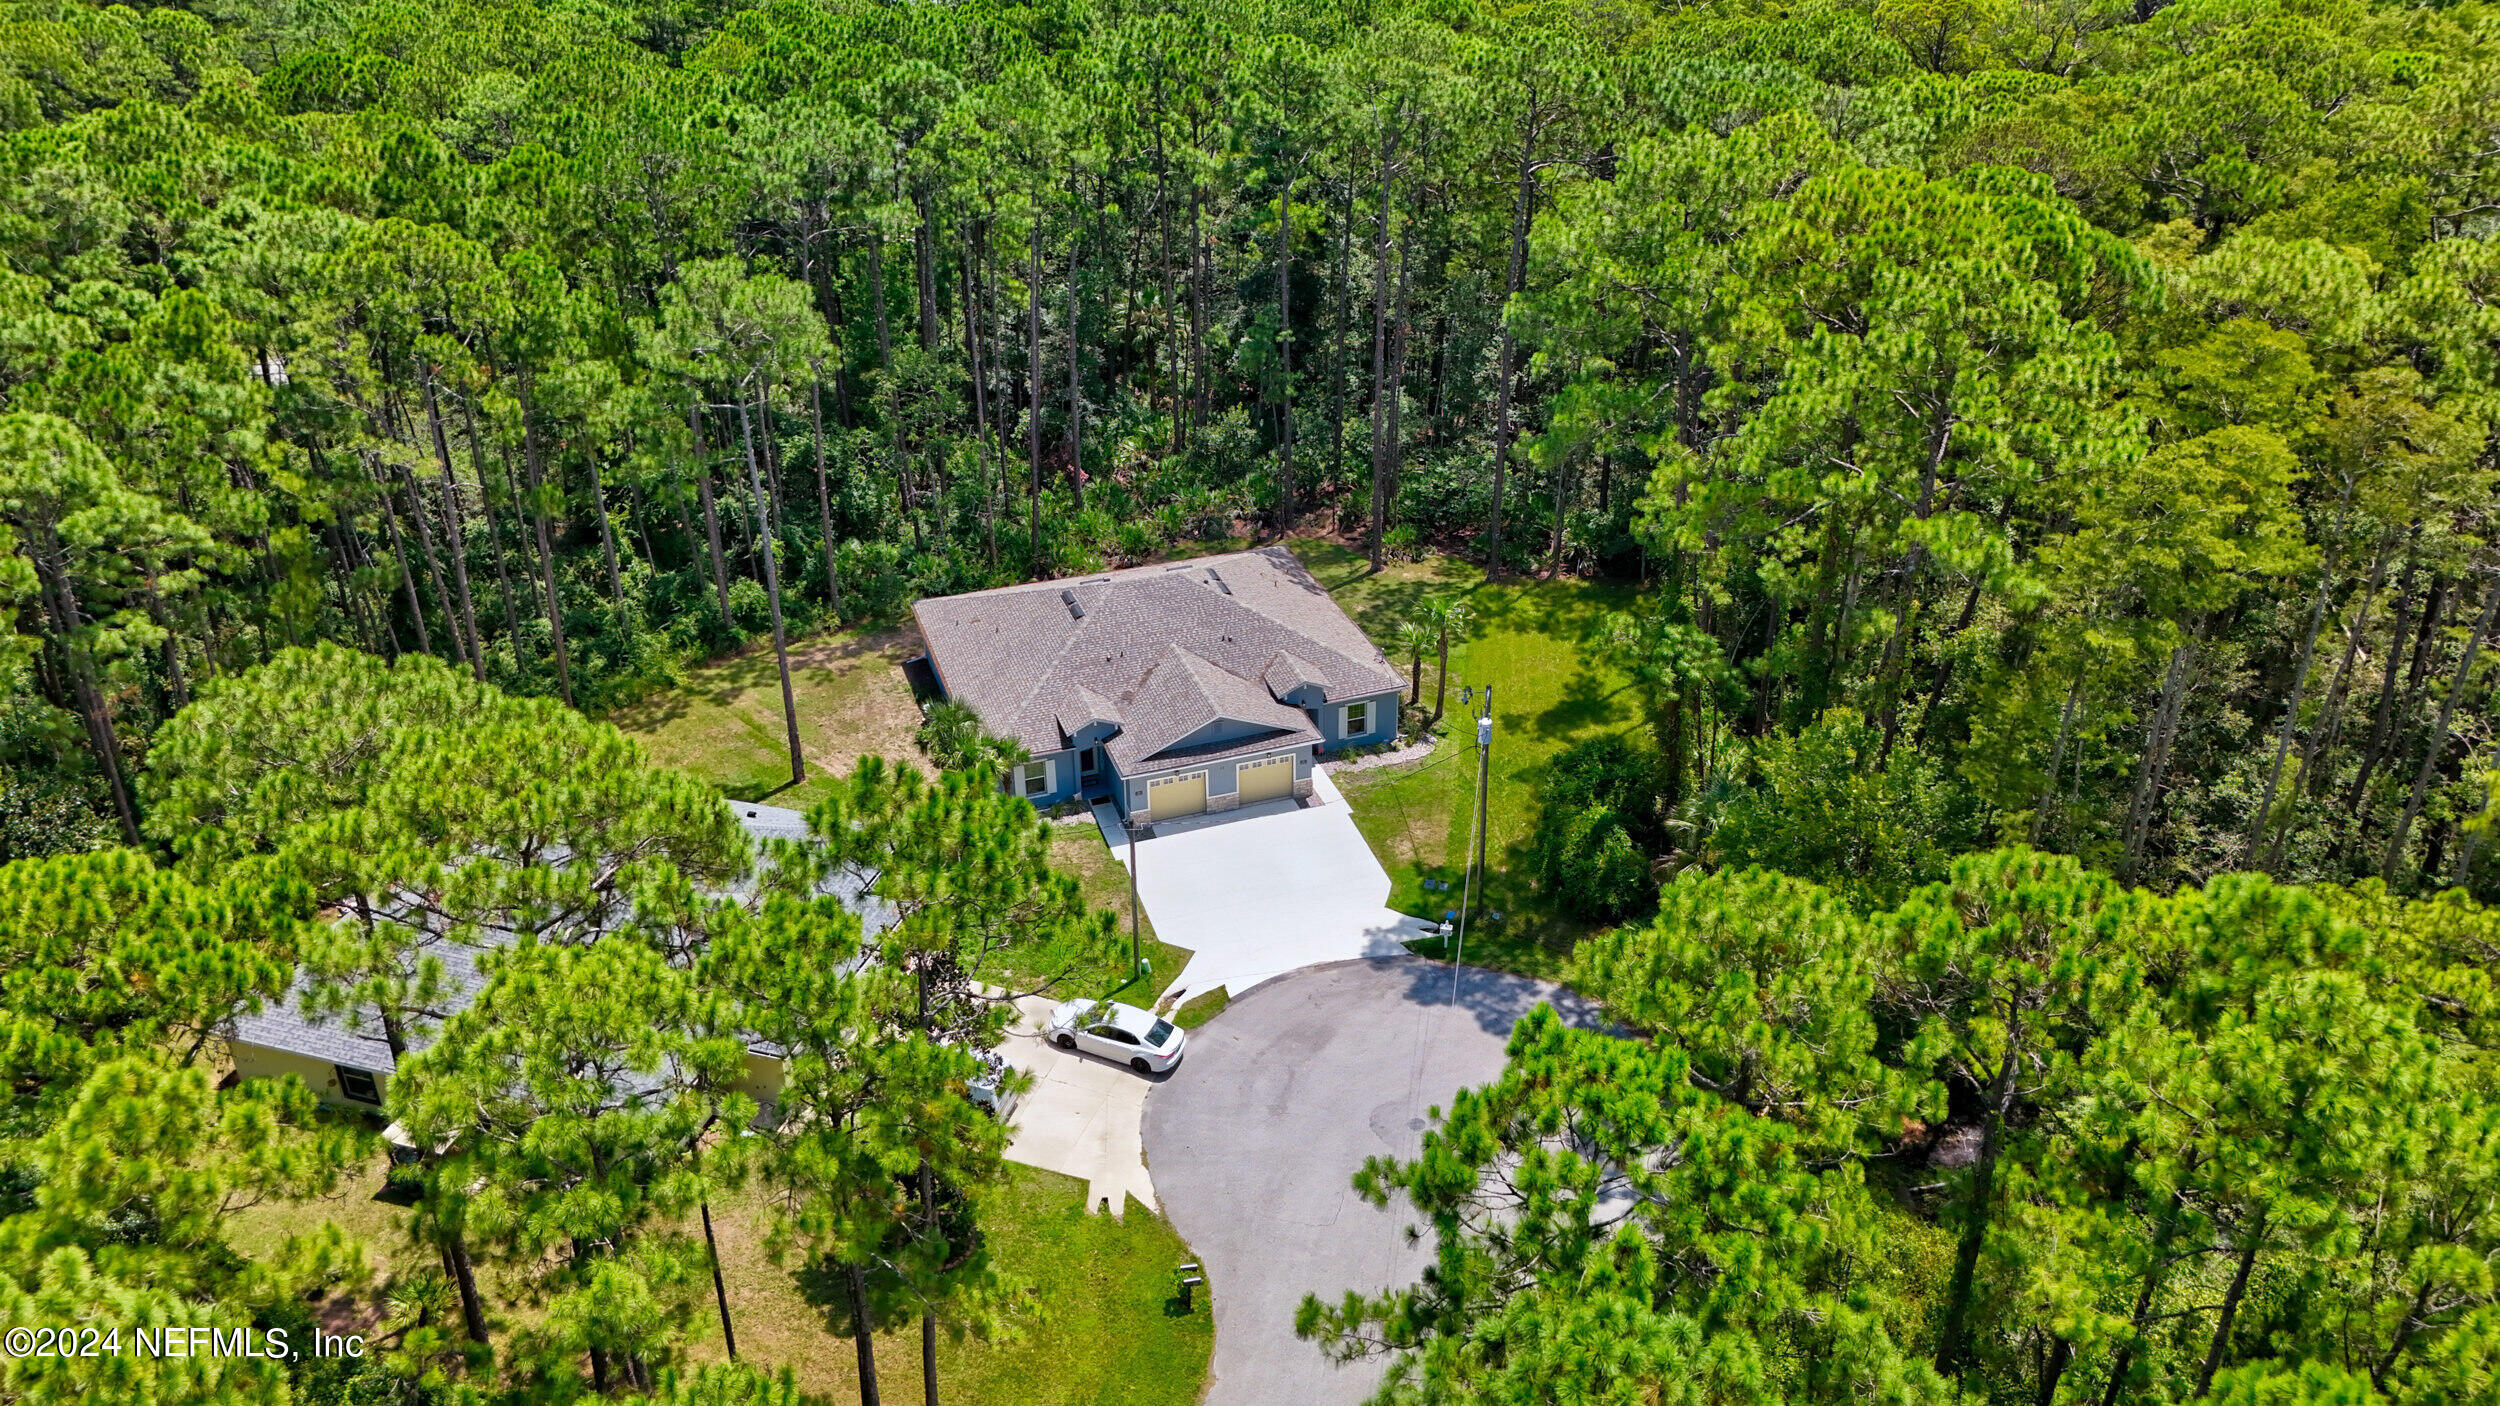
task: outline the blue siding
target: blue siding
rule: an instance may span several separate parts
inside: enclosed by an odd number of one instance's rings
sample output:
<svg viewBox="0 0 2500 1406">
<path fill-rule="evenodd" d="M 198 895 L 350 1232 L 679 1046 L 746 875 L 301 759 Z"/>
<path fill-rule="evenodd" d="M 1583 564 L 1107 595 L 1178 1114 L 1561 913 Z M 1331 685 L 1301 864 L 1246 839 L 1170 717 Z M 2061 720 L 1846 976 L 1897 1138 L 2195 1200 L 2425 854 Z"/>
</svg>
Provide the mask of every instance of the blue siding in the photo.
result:
<svg viewBox="0 0 2500 1406">
<path fill-rule="evenodd" d="M 1324 745 L 1328 750 L 1387 742 L 1396 737 L 1402 691 L 1394 690 L 1365 698 L 1330 701 L 1311 711 Z M 1360 734 L 1346 735 L 1343 730 L 1346 703 L 1368 702 L 1372 705 L 1370 726 Z"/>
<path fill-rule="evenodd" d="M 1076 751 L 1071 749 L 1035 754 L 1030 761 L 1051 763 L 1051 784 L 1049 790 L 1028 796 L 1038 808 L 1048 808 L 1078 795 Z M 1021 767 L 1009 778 L 1014 794 L 1024 794 Z"/>
</svg>

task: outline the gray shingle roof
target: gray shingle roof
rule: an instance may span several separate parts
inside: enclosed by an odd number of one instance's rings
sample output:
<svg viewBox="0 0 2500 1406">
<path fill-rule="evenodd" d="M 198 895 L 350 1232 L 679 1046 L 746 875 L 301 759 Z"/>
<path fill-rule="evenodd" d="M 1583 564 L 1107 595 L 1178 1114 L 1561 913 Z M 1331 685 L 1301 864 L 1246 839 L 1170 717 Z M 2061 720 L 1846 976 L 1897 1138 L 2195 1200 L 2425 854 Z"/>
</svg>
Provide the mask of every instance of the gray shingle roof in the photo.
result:
<svg viewBox="0 0 2500 1406">
<path fill-rule="evenodd" d="M 1223 670 L 1188 649 L 1170 644 L 1140 681 L 1124 713 L 1124 730 L 1105 745 L 1119 767 L 1126 773 L 1157 770 L 1169 751 L 1214 723 L 1231 722 L 1242 726 L 1224 729 L 1238 742 L 1245 731 L 1279 745 L 1289 740 L 1314 741 L 1317 735 L 1300 709 L 1278 702 L 1261 687 Z"/>
<path fill-rule="evenodd" d="M 1288 651 L 1279 651 L 1261 675 L 1271 694 L 1281 699 L 1298 688 L 1309 686 L 1325 687 L 1324 676 L 1313 666 Z"/>
<path fill-rule="evenodd" d="M 1275 708 L 1268 673 L 1282 653 L 1331 701 L 1394 691 L 1402 682 L 1392 665 L 1289 551 L 1272 548 L 918 601 L 914 613 L 949 694 L 973 709 L 988 729 L 1039 753 L 1069 746 L 1062 720 L 1092 712 L 1082 693 L 1110 702 L 1126 732 L 1109 747 L 1124 771 L 1222 716 L 1241 716 L 1215 700 L 1256 693 Z M 1200 679 L 1193 690 L 1160 678 L 1175 645 L 1233 681 L 1241 692 Z M 1298 716 L 1290 727 L 1309 734 L 1308 719 Z M 1173 711 L 1200 708 L 1205 710 L 1188 719 Z M 1083 611 L 1072 611 L 1062 591 Z"/>
<path fill-rule="evenodd" d="M 259 1013 L 236 1020 L 233 1037 L 245 1043 L 365 1070 L 388 1072 L 396 1067 L 378 1018 L 369 1010 L 353 1021 L 343 1016 L 310 1015 L 305 1010 L 306 981 L 300 974 L 283 997 Z M 447 1014 L 466 1007 L 484 987 L 485 979 L 477 967 L 475 950 L 446 940 L 427 949 L 441 964 L 446 990 L 442 1008 Z M 408 1044 L 412 1053 L 428 1046 L 433 1039 L 430 1026 L 409 1032 Z"/>
<path fill-rule="evenodd" d="M 1057 716 L 1058 724 L 1064 734 L 1072 736 L 1090 726 L 1101 724 L 1118 726 L 1121 714 L 1117 707 L 1091 690 L 1080 686 L 1068 691 L 1062 701 L 1062 709 Z"/>
</svg>

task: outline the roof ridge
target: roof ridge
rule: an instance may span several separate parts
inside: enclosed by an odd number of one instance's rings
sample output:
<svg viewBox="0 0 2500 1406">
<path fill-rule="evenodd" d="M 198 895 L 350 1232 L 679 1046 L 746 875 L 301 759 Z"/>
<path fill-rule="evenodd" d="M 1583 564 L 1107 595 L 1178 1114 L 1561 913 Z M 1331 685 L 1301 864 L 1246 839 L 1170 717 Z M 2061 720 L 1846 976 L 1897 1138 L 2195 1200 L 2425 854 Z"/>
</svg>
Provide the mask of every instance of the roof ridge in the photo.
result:
<svg viewBox="0 0 2500 1406">
<path fill-rule="evenodd" d="M 1089 632 L 1091 619 L 1095 612 L 1090 609 L 1072 621 L 1074 628 L 1061 642 L 1060 646 L 1043 667 L 1034 671 L 1030 685 L 1014 702 L 1008 712 L 1011 717 L 1020 720 L 1029 712 L 1039 705 L 1041 690 L 1055 679 L 1058 665 Z"/>
<path fill-rule="evenodd" d="M 1318 665 L 1332 674 L 1331 662 L 1345 666 L 1349 673 L 1367 672 L 1366 667 L 1308 633 L 1250 605 L 1240 595 L 1218 592 L 1206 587 L 1191 587 L 1203 592 L 1219 612 L 1230 612 L 1245 616 L 1294 640 L 1301 641 L 1325 657 L 1318 659 L 1304 658 L 1303 662 Z M 1208 661 L 1210 665 L 1237 678 L 1241 676 Z M 1237 555 L 1256 555 L 1256 553 L 1242 553 Z"/>
</svg>

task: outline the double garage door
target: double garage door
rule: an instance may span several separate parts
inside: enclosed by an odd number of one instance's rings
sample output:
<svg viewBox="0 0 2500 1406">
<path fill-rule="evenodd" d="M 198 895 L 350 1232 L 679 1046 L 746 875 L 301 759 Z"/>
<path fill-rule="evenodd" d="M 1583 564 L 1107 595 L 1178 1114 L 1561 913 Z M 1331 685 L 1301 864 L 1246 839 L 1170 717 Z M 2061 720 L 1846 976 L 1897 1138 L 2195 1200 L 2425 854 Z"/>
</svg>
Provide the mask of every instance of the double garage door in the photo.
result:
<svg viewBox="0 0 2500 1406">
<path fill-rule="evenodd" d="M 1202 771 L 1148 781 L 1148 813 L 1157 821 L 1204 812 L 1208 804 L 1208 774 Z M 1238 803 L 1245 805 L 1292 794 L 1295 771 L 1295 757 L 1288 753 L 1239 764 L 1237 769 Z"/>
</svg>

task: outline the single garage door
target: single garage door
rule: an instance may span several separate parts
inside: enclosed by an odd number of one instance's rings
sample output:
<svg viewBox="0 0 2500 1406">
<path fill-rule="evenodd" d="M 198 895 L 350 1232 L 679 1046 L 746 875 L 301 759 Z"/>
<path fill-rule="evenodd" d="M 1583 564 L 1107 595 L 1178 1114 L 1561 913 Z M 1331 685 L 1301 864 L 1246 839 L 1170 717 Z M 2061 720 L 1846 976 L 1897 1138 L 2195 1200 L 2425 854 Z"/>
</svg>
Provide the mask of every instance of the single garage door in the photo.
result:
<svg viewBox="0 0 2500 1406">
<path fill-rule="evenodd" d="M 1207 802 L 1207 773 L 1202 771 L 1181 776 L 1154 779 L 1148 782 L 1148 808 L 1153 820 L 1160 821 L 1203 812 Z"/>
<path fill-rule="evenodd" d="M 1238 769 L 1238 800 L 1242 805 L 1291 795 L 1295 772 L 1295 756 L 1288 754 L 1241 763 Z"/>
</svg>

